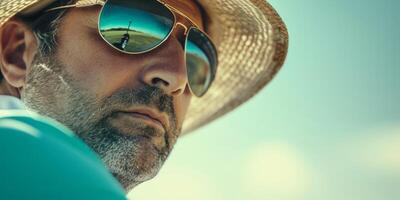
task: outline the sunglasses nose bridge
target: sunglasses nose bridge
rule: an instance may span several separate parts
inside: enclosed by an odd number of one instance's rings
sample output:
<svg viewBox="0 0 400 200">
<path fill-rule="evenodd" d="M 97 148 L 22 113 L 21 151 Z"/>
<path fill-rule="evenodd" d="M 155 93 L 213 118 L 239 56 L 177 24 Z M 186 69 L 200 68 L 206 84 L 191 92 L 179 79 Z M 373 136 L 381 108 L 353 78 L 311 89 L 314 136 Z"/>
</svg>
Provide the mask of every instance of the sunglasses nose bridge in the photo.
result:
<svg viewBox="0 0 400 200">
<path fill-rule="evenodd" d="M 188 32 L 188 27 L 184 24 L 180 22 L 177 22 L 174 27 L 174 29 L 177 29 L 179 25 L 180 26 L 184 29 L 183 35 L 186 36 Z"/>
<path fill-rule="evenodd" d="M 170 35 L 169 39 L 174 38 L 181 44 L 182 49 L 185 49 L 186 38 L 189 30 L 187 26 L 184 24 L 180 22 L 177 22 L 174 26 Z"/>
</svg>

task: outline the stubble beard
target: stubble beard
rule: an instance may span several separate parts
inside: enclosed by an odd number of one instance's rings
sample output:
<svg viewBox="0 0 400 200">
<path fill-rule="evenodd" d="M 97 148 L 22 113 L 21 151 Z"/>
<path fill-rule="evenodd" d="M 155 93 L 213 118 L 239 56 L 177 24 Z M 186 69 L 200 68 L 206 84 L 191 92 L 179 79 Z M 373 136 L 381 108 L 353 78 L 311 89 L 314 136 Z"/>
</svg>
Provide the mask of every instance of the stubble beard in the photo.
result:
<svg viewBox="0 0 400 200">
<path fill-rule="evenodd" d="M 176 127 L 176 116 L 173 108 L 172 99 L 163 94 L 158 88 L 150 87 L 145 87 L 137 89 L 123 89 L 108 97 L 102 98 L 97 98 L 88 91 L 78 86 L 79 81 L 73 79 L 73 77 L 65 71 L 63 66 L 55 56 L 44 56 L 38 55 L 35 60 L 34 65 L 28 73 L 27 80 L 27 84 L 22 95 L 22 99 L 27 107 L 27 108 L 54 119 L 62 123 L 73 131 L 90 147 L 99 155 L 109 170 L 127 191 L 131 190 L 137 185 L 152 178 L 156 175 L 167 158 L 174 145 L 181 130 L 181 128 Z M 122 132 L 111 125 L 110 121 L 115 115 L 115 109 L 135 105 L 151 105 L 156 107 L 165 112 L 169 115 L 171 127 L 164 135 L 165 145 L 162 149 L 157 149 L 145 135 L 153 135 L 157 130 L 153 127 L 140 123 L 135 124 L 135 129 L 139 134 L 130 135 Z"/>
</svg>

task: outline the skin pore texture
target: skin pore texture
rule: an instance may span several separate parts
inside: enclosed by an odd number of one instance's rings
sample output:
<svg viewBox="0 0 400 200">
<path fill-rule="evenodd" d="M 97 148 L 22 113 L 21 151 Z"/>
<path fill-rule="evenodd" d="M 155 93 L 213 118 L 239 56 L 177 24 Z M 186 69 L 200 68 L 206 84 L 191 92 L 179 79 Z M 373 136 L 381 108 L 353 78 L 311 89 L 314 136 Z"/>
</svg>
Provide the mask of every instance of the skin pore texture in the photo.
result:
<svg viewBox="0 0 400 200">
<path fill-rule="evenodd" d="M 177 26 L 169 39 L 156 49 L 141 55 L 129 55 L 118 52 L 104 42 L 98 33 L 97 22 L 100 6 L 93 6 L 85 8 L 71 8 L 62 19 L 57 34 L 57 49 L 49 55 L 38 54 L 35 37 L 28 27 L 17 19 L 13 19 L 6 23 L 0 31 L 0 66 L 5 79 L 0 87 L 1 94 L 13 95 L 21 98 L 28 108 L 46 116 L 56 119 L 71 129 L 100 156 L 110 171 L 128 192 L 137 185 L 154 177 L 158 172 L 170 153 L 179 135 L 192 95 L 188 87 L 183 47 L 184 35 L 184 27 Z M 202 24 L 201 13 L 194 0 L 163 0 L 189 17 L 197 24 Z M 151 109 L 168 119 L 165 126 L 161 127 L 146 119 L 126 113 L 137 109 Z M 182 23 L 188 25 L 184 19 L 178 16 L 177 20 Z"/>
</svg>

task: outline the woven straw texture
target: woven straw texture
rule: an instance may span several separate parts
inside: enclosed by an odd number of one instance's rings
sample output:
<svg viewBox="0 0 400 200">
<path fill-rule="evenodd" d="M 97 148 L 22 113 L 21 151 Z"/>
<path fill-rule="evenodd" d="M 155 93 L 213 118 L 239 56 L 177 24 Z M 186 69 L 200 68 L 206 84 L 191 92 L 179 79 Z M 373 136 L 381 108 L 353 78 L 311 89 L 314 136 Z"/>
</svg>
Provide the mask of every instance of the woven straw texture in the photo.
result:
<svg viewBox="0 0 400 200">
<path fill-rule="evenodd" d="M 199 0 L 200 4 L 204 7 L 211 20 L 207 26 L 207 31 L 216 44 L 219 54 L 219 66 L 215 82 L 206 95 L 201 98 L 193 98 L 184 124 L 183 133 L 185 134 L 195 129 L 200 127 L 232 110 L 253 96 L 271 80 L 281 67 L 285 59 L 288 47 L 288 38 L 287 29 L 275 10 L 264 0 Z"/>
<path fill-rule="evenodd" d="M 5 22 L 10 18 L 20 11 L 29 6 L 39 1 L 40 0 L 25 0 L 21 1 L 15 0 L 1 0 L 0 3 L 0 26 L 2 26 L 4 22 Z"/>
<path fill-rule="evenodd" d="M 198 0 L 207 13 L 206 30 L 217 46 L 219 55 L 219 63 L 218 72 L 214 83 L 206 95 L 200 98 L 193 97 L 183 127 L 183 134 L 186 134 L 210 122 L 227 113 L 243 103 L 253 96 L 261 89 L 271 81 L 274 76 L 279 70 L 283 64 L 287 53 L 288 45 L 288 35 L 287 30 L 283 22 L 275 10 L 264 0 Z M 0 0 L 0 26 L 11 17 L 25 8 L 39 1 L 37 0 Z M 81 0 L 84 1 L 94 1 L 92 0 Z"/>
</svg>

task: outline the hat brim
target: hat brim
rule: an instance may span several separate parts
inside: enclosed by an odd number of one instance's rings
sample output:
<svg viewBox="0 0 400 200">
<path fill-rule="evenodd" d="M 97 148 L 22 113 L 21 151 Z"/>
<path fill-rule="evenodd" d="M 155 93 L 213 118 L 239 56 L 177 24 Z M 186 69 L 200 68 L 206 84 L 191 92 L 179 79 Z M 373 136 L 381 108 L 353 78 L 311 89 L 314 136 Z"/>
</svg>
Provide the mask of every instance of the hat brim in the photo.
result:
<svg viewBox="0 0 400 200">
<path fill-rule="evenodd" d="M 253 96 L 269 83 L 282 66 L 286 57 L 288 49 L 288 33 L 285 25 L 280 17 L 272 6 L 266 0 L 198 0 L 208 16 L 206 22 L 207 31 L 217 46 L 219 55 L 219 63 L 217 75 L 212 86 L 206 94 L 200 98 L 193 98 L 184 122 L 183 129 L 183 135 L 188 133 L 218 118 L 239 106 Z"/>
</svg>

